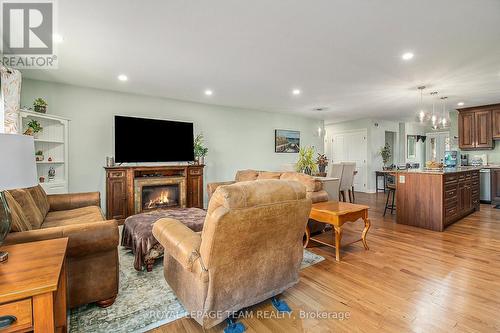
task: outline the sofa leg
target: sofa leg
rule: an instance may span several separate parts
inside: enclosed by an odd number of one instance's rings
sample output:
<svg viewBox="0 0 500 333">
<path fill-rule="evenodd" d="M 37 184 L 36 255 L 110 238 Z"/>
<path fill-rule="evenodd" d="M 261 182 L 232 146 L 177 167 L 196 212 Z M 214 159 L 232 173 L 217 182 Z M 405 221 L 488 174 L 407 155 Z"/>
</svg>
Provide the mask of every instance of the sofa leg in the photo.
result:
<svg viewBox="0 0 500 333">
<path fill-rule="evenodd" d="M 102 308 L 106 308 L 110 306 L 115 302 L 116 298 L 116 296 L 113 297 L 105 300 L 98 301 L 97 300 L 96 305 Z"/>
</svg>

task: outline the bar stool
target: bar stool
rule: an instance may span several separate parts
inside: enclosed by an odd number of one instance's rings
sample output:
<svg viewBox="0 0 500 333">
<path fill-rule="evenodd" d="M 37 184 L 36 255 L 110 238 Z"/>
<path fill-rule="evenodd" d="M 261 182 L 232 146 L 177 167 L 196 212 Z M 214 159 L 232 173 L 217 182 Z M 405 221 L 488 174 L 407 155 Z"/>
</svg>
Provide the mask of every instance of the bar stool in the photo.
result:
<svg viewBox="0 0 500 333">
<path fill-rule="evenodd" d="M 396 191 L 396 187 L 395 180 L 393 175 L 387 175 L 386 186 L 387 195 L 385 207 L 383 216 L 385 216 L 388 209 L 390 209 L 392 215 L 394 210 L 396 209 L 395 202 Z M 392 195 L 392 200 L 390 204 L 389 203 Z"/>
</svg>

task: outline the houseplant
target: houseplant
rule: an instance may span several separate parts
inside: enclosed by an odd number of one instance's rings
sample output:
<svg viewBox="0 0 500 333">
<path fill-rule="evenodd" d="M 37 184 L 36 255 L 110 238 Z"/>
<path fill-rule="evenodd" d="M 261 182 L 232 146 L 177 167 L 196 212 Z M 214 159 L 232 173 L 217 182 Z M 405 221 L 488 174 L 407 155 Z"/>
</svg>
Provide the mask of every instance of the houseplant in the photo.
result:
<svg viewBox="0 0 500 333">
<path fill-rule="evenodd" d="M 316 161 L 314 158 L 314 148 L 312 147 L 304 147 L 299 149 L 299 158 L 296 165 L 296 170 L 299 172 L 303 172 L 303 173 L 311 175 L 313 172 L 317 172 L 318 168 L 317 167 Z"/>
<path fill-rule="evenodd" d="M 204 165 L 204 159 L 208 152 L 208 148 L 204 146 L 204 138 L 202 132 L 195 137 L 194 144 L 194 155 L 197 163 L 202 165 L 203 163 Z"/>
<path fill-rule="evenodd" d="M 383 169 L 385 170 L 389 168 L 387 165 L 392 155 L 391 152 L 391 148 L 389 144 L 387 142 L 384 147 L 380 148 L 379 154 L 382 158 L 384 166 Z"/>
<path fill-rule="evenodd" d="M 328 159 L 326 155 L 318 153 L 317 159 L 316 160 L 319 170 L 320 173 L 324 174 L 327 166 L 328 166 Z"/>
<path fill-rule="evenodd" d="M 35 112 L 46 113 L 48 104 L 47 103 L 44 99 L 40 98 L 36 98 L 38 99 L 35 99 L 33 104 L 34 110 Z"/>
<path fill-rule="evenodd" d="M 43 129 L 40 124 L 37 120 L 32 119 L 27 125 L 27 128 L 25 132 L 23 133 L 26 135 L 34 136 L 38 133 Z"/>
</svg>

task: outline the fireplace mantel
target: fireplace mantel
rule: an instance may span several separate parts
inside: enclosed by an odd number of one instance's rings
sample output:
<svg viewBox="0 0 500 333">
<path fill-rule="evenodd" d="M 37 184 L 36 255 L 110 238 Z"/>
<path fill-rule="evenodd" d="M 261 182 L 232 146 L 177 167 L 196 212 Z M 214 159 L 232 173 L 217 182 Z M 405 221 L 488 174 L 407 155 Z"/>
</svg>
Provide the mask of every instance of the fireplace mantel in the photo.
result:
<svg viewBox="0 0 500 333">
<path fill-rule="evenodd" d="M 135 214 L 137 209 L 136 204 L 135 182 L 150 179 L 162 179 L 167 183 L 173 181 L 181 183 L 181 206 L 203 208 L 203 173 L 204 165 L 170 165 L 166 166 L 125 166 L 105 167 L 106 175 L 106 213 L 107 219 L 112 219 L 123 220 L 129 216 Z"/>
</svg>

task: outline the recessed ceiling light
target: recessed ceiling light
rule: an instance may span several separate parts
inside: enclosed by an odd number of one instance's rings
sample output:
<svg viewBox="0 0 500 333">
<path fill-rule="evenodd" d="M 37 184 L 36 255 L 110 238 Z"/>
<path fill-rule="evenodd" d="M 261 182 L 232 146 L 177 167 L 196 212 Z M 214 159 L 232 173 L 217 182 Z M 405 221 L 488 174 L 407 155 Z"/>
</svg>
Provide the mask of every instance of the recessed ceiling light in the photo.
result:
<svg viewBox="0 0 500 333">
<path fill-rule="evenodd" d="M 292 92 L 293 95 L 300 95 L 301 94 L 301 90 L 299 89 L 293 89 Z"/>
<path fill-rule="evenodd" d="M 407 52 L 403 54 L 402 57 L 403 60 L 409 60 L 413 59 L 414 55 L 412 52 Z"/>
<path fill-rule="evenodd" d="M 122 74 L 121 74 L 118 76 L 118 80 L 123 81 L 127 81 L 128 79 L 128 77 L 126 75 Z"/>
<path fill-rule="evenodd" d="M 53 34 L 53 42 L 56 43 L 62 43 L 64 40 L 62 36 L 58 34 Z"/>
<path fill-rule="evenodd" d="M 458 106 L 462 106 L 466 103 L 462 102 L 457 103 Z"/>
<path fill-rule="evenodd" d="M 204 91 L 204 94 L 207 96 L 211 96 L 213 95 L 213 91 L 209 89 L 208 89 Z"/>
</svg>

